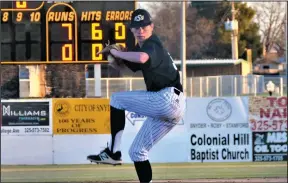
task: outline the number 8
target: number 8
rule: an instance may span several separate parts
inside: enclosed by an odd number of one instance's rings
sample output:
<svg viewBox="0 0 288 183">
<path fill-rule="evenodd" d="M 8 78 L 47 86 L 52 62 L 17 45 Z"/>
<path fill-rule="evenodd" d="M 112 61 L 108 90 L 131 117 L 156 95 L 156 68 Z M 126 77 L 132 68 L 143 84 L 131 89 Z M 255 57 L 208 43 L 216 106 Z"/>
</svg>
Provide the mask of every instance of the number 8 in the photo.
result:
<svg viewBox="0 0 288 183">
<path fill-rule="evenodd" d="M 4 12 L 2 16 L 2 20 L 3 22 L 7 22 L 8 21 L 9 13 L 8 12 Z"/>
</svg>

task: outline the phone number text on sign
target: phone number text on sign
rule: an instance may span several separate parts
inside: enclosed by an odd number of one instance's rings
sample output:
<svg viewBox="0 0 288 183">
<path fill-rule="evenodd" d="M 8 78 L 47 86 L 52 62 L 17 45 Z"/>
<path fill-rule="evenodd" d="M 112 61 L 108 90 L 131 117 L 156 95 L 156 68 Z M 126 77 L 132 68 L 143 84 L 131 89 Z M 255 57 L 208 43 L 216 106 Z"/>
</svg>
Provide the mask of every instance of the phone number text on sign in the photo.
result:
<svg viewBox="0 0 288 183">
<path fill-rule="evenodd" d="M 27 134 L 31 135 L 38 134 L 42 134 L 40 135 L 46 134 L 50 135 L 52 132 L 50 128 L 40 127 L 1 127 L 1 135 L 23 135 Z"/>
<path fill-rule="evenodd" d="M 257 120 L 251 119 L 250 122 L 252 131 L 283 131 L 287 130 L 287 120 L 275 120 L 271 121 L 267 120 Z"/>
<path fill-rule="evenodd" d="M 287 97 L 252 97 L 249 101 L 249 116 L 250 126 L 253 132 L 254 131 L 286 131 L 287 129 Z"/>
</svg>

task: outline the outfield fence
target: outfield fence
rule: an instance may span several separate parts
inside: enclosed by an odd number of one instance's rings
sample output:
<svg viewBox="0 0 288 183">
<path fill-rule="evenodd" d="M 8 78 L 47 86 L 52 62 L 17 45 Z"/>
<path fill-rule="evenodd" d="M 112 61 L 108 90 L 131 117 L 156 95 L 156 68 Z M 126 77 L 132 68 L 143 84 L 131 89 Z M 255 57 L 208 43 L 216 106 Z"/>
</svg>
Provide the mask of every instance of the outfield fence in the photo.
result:
<svg viewBox="0 0 288 183">
<path fill-rule="evenodd" d="M 283 77 L 266 77 L 258 75 L 250 75 L 246 76 L 236 75 L 228 75 L 226 76 L 218 76 L 196 77 L 189 77 L 186 79 L 187 85 L 187 96 L 192 97 L 211 97 L 218 96 L 216 97 L 227 96 L 241 96 L 250 95 L 254 96 L 265 95 L 267 94 L 266 87 L 267 82 L 271 80 L 275 85 L 275 91 L 274 96 L 281 96 L 286 95 L 287 89 L 287 78 Z M 142 90 L 146 90 L 145 84 L 143 78 L 134 78 L 101 78 L 101 89 L 102 97 L 107 98 L 111 96 L 113 92 L 121 91 Z M 20 93 L 21 98 L 25 97 L 29 97 L 29 79 L 20 79 Z M 86 78 L 86 89 L 87 97 L 91 97 L 94 96 L 95 90 L 95 85 L 94 78 Z"/>
</svg>

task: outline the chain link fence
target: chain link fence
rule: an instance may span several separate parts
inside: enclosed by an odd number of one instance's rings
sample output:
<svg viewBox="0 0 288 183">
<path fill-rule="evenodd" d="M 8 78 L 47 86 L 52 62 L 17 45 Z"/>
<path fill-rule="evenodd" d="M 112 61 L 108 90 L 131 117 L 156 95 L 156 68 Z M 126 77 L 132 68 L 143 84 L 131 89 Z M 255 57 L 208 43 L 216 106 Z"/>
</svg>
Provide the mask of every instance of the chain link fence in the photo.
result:
<svg viewBox="0 0 288 183">
<path fill-rule="evenodd" d="M 187 78 L 187 89 L 186 93 L 187 97 L 204 97 L 239 96 L 243 96 L 247 95 L 258 96 L 269 95 L 266 89 L 266 85 L 268 81 L 272 81 L 275 85 L 275 89 L 274 96 L 280 96 L 287 95 L 287 77 L 282 76 L 272 77 L 266 77 L 258 75 L 250 75 L 246 76 L 236 75 L 229 75 L 225 76 L 219 76 L 197 77 L 193 77 Z M 101 89 L 102 97 L 107 98 L 111 96 L 113 92 L 121 91 L 142 90 L 146 90 L 145 84 L 143 78 L 101 78 Z M 20 97 L 23 98 L 29 97 L 29 79 L 20 79 Z M 95 84 L 93 78 L 86 78 L 86 93 L 87 97 L 93 97 L 95 93 Z"/>
<path fill-rule="evenodd" d="M 229 96 L 253 95 L 257 95 L 265 92 L 264 84 L 264 80 L 263 76 L 253 75 L 244 76 L 232 75 L 227 76 L 221 76 L 199 77 L 188 78 L 187 89 L 187 96 L 194 97 L 198 97 Z"/>
</svg>

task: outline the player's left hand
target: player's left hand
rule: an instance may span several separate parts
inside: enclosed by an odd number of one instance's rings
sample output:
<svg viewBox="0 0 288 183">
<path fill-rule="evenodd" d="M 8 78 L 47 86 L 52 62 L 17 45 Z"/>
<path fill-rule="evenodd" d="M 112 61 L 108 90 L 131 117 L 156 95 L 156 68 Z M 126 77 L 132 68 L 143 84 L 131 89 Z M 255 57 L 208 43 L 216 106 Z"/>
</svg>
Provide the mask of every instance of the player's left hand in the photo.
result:
<svg viewBox="0 0 288 183">
<path fill-rule="evenodd" d="M 126 51 L 126 48 L 123 46 L 119 44 L 111 44 L 110 46 L 109 41 L 107 45 L 106 43 L 106 47 L 102 50 L 97 53 L 97 55 L 102 53 L 103 54 L 107 54 L 107 59 L 110 66 L 117 70 L 120 70 L 124 68 L 125 66 L 121 58 L 118 58 L 114 56 L 111 52 L 112 49 L 114 49 L 118 51 Z"/>
<path fill-rule="evenodd" d="M 105 53 L 107 54 L 111 54 L 110 50 L 111 51 L 113 49 L 117 50 L 118 51 L 126 51 L 126 48 L 123 46 L 119 44 L 111 44 L 111 46 L 109 40 L 108 43 L 107 43 L 105 48 L 98 52 L 97 55 L 102 54 L 100 53 L 105 54 Z"/>
<path fill-rule="evenodd" d="M 125 66 L 125 64 L 124 64 L 122 59 L 116 57 L 111 54 L 108 54 L 107 59 L 109 64 L 107 65 L 109 65 L 114 68 L 114 69 L 119 70 L 123 69 Z"/>
</svg>

